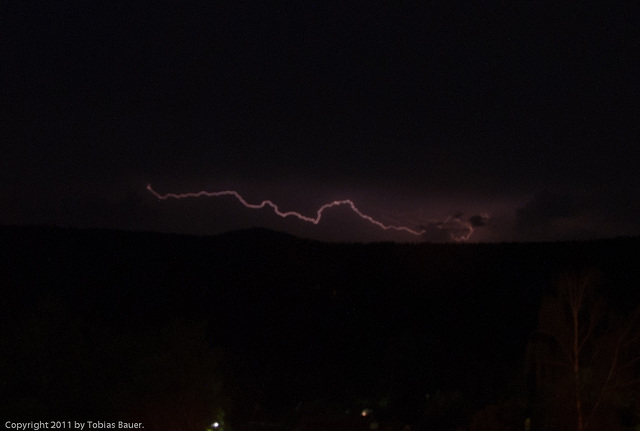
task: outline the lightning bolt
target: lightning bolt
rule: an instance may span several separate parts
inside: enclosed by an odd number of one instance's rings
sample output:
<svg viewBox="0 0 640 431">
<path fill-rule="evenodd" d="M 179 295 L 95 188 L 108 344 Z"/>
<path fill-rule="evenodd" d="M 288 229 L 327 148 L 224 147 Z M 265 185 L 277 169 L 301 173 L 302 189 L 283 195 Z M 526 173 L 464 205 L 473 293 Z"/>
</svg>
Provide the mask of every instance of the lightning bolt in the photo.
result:
<svg viewBox="0 0 640 431">
<path fill-rule="evenodd" d="M 243 205 L 247 208 L 252 209 L 261 209 L 267 206 L 271 207 L 275 214 L 283 218 L 290 217 L 294 217 L 306 222 L 316 225 L 320 223 L 324 211 L 330 208 L 345 205 L 351 208 L 352 211 L 365 220 L 384 230 L 388 230 L 403 231 L 416 236 L 419 236 L 427 232 L 423 229 L 417 230 L 405 226 L 393 225 L 387 225 L 360 211 L 352 201 L 348 199 L 344 200 L 338 200 L 322 205 L 317 211 L 315 217 L 309 217 L 294 211 L 282 212 L 276 204 L 269 200 L 264 200 L 259 204 L 252 204 L 246 201 L 238 192 L 231 190 L 212 192 L 203 191 L 178 194 L 172 193 L 168 193 L 163 195 L 155 191 L 150 184 L 145 188 L 157 198 L 161 200 L 193 198 L 198 198 L 203 196 L 210 197 L 233 196 Z"/>
</svg>

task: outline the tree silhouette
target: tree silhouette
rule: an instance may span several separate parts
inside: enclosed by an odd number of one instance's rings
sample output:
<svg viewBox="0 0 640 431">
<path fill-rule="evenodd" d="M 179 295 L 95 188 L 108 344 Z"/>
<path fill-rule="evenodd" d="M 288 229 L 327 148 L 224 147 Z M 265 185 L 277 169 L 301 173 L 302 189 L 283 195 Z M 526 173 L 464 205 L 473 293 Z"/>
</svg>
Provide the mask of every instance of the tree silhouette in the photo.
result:
<svg viewBox="0 0 640 431">
<path fill-rule="evenodd" d="M 604 299 L 596 290 L 600 277 L 597 271 L 591 270 L 578 274 L 565 274 L 557 279 L 555 293 L 544 298 L 540 308 L 538 330 L 529 346 L 528 363 L 535 380 L 536 403 L 542 420 L 546 427 L 582 431 L 593 429 L 615 429 L 622 426 L 622 422 L 637 421 L 636 414 L 637 410 L 632 401 L 638 387 L 638 366 L 640 361 L 638 321 L 638 310 L 624 319 L 607 306 Z M 622 417 L 626 410 L 628 418 Z"/>
</svg>

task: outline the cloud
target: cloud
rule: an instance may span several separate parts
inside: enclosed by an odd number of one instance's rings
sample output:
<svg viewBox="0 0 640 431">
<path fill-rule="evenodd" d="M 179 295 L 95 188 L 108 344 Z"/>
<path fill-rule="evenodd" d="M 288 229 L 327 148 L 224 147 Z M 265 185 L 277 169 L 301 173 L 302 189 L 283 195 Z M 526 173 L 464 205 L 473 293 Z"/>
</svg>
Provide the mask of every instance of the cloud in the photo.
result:
<svg viewBox="0 0 640 431">
<path fill-rule="evenodd" d="M 574 194 L 566 193 L 562 194 L 544 191 L 533 197 L 524 207 L 517 210 L 517 218 L 522 225 L 538 225 L 547 223 L 552 219 L 572 217 L 579 213 L 580 206 L 578 199 Z"/>
<path fill-rule="evenodd" d="M 471 225 L 471 226 L 475 228 L 478 227 L 486 226 L 489 221 L 490 217 L 486 214 L 480 214 L 469 217 L 468 221 Z"/>
<path fill-rule="evenodd" d="M 420 228 L 425 230 L 424 236 L 430 240 L 434 240 L 448 241 L 453 240 L 457 242 L 466 241 L 471 239 L 477 227 L 485 226 L 489 220 L 488 214 L 480 214 L 469 217 L 467 220 L 463 219 L 463 213 L 459 212 L 441 221 L 432 221 L 427 224 L 421 225 Z"/>
<path fill-rule="evenodd" d="M 637 215 L 640 211 L 638 192 L 621 187 L 609 188 L 602 188 L 569 192 L 558 192 L 544 191 L 535 195 L 523 206 L 516 210 L 515 221 L 515 237 L 519 240 L 579 240 L 619 236 L 636 235 L 640 233 L 637 221 Z"/>
<path fill-rule="evenodd" d="M 584 210 L 584 205 L 580 197 L 573 193 L 561 193 L 549 191 L 544 191 L 537 194 L 522 207 L 516 210 L 515 226 L 518 237 L 527 240 L 549 240 L 566 239 L 573 236 L 572 240 L 587 234 L 574 222 Z"/>
<path fill-rule="evenodd" d="M 429 223 L 417 226 L 425 232 L 420 236 L 424 241 L 433 242 L 448 242 L 452 240 L 450 233 L 443 229 L 439 226 L 438 222 L 431 222 Z"/>
</svg>

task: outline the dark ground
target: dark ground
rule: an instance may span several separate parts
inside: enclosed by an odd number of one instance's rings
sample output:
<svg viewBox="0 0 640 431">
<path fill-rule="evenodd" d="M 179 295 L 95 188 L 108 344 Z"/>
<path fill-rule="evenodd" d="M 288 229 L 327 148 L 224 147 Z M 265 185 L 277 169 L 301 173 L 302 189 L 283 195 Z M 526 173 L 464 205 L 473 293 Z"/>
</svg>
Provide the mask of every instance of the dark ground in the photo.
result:
<svg viewBox="0 0 640 431">
<path fill-rule="evenodd" d="M 535 329 L 541 296 L 551 289 L 553 278 L 564 272 L 596 268 L 603 273 L 600 289 L 618 309 L 628 309 L 638 303 L 640 280 L 640 238 L 626 238 L 585 242 L 506 244 L 343 244 L 314 242 L 260 229 L 235 232 L 213 237 L 200 237 L 101 230 L 83 230 L 42 227 L 0 227 L 1 340 L 0 377 L 1 417 L 13 420 L 142 420 L 149 429 L 177 426 L 199 429 L 224 414 L 235 429 L 301 425 L 320 410 L 353 413 L 369 406 L 381 422 L 423 426 L 440 424 L 442 430 L 468 420 L 470 415 L 486 406 L 528 393 L 522 366 L 527 342 Z"/>
</svg>

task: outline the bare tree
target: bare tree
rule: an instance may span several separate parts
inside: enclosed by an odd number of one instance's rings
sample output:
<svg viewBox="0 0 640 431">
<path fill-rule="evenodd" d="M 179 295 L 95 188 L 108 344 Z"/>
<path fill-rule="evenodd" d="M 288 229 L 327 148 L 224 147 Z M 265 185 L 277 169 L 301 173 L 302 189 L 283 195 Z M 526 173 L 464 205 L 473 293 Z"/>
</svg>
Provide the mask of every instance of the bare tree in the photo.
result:
<svg viewBox="0 0 640 431">
<path fill-rule="evenodd" d="M 578 431 L 583 431 L 604 426 L 604 418 L 609 415 L 607 427 L 613 426 L 612 411 L 619 410 L 638 388 L 638 376 L 640 357 L 638 348 L 640 333 L 638 329 L 638 310 L 626 318 L 618 317 L 606 306 L 603 297 L 597 294 L 596 289 L 600 276 L 594 270 L 576 274 L 566 274 L 558 278 L 556 285 L 556 293 L 544 298 L 540 310 L 538 331 L 530 347 L 530 363 L 534 370 L 539 401 L 543 407 L 546 423 L 570 425 Z"/>
</svg>

